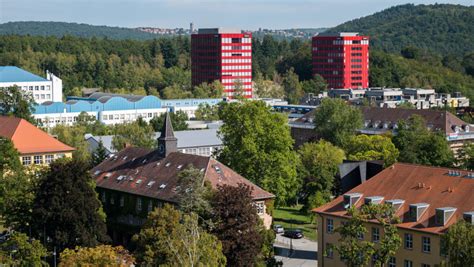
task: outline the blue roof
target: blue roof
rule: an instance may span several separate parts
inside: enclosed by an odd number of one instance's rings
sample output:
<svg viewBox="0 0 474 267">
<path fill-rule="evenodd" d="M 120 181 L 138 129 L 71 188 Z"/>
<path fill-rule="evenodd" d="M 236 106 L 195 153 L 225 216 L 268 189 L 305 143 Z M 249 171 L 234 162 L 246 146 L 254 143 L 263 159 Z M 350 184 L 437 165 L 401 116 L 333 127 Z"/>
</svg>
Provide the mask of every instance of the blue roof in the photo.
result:
<svg viewBox="0 0 474 267">
<path fill-rule="evenodd" d="M 0 82 L 27 82 L 44 81 L 48 81 L 48 80 L 39 76 L 24 70 L 15 66 L 0 66 Z"/>
</svg>

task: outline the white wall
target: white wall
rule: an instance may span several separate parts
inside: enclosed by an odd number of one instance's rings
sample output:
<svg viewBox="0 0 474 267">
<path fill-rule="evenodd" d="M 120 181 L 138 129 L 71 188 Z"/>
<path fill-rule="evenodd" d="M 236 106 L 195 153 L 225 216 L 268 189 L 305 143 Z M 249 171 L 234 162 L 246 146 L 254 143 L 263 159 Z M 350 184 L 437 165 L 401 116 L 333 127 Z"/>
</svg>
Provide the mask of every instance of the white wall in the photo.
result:
<svg viewBox="0 0 474 267">
<path fill-rule="evenodd" d="M 140 117 L 145 121 L 149 122 L 153 117 L 157 117 L 166 112 L 168 110 L 165 108 L 158 108 L 156 109 L 147 109 L 125 110 L 103 111 L 98 112 L 98 120 L 103 123 L 107 125 L 119 124 L 122 123 L 136 121 Z"/>
</svg>

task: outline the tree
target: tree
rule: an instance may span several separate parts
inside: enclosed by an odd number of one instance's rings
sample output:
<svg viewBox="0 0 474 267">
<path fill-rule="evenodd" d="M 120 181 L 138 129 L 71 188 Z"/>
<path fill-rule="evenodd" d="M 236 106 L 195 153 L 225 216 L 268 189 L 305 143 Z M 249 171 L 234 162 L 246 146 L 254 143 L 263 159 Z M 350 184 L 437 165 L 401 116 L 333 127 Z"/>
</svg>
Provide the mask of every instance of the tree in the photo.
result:
<svg viewBox="0 0 474 267">
<path fill-rule="evenodd" d="M 439 132 L 433 132 L 427 129 L 425 120 L 421 116 L 413 115 L 408 120 L 399 122 L 397 134 L 393 138 L 393 142 L 399 151 L 400 152 L 398 160 L 402 162 L 434 166 L 443 166 L 447 167 L 451 166 L 454 160 L 453 153 L 443 133 Z"/>
<path fill-rule="evenodd" d="M 207 83 L 203 83 L 200 85 L 194 87 L 193 92 L 193 97 L 196 98 L 221 98 L 223 94 L 224 90 L 224 86 L 221 84 L 219 80 L 214 80 L 211 84 Z"/>
<path fill-rule="evenodd" d="M 214 105 L 212 106 L 206 103 L 202 103 L 200 104 L 199 104 L 198 108 L 195 112 L 195 119 L 197 120 L 212 121 L 219 120 L 219 116 L 218 111 L 219 106 L 218 105 Z"/>
<path fill-rule="evenodd" d="M 107 153 L 102 141 L 103 140 L 100 140 L 97 149 L 93 152 L 92 157 L 92 165 L 95 166 L 96 166 L 104 161 L 107 157 Z"/>
<path fill-rule="evenodd" d="M 467 170 L 474 170 L 474 144 L 470 143 L 465 143 L 462 148 L 458 151 L 457 162 L 460 168 Z"/>
<path fill-rule="evenodd" d="M 120 246 L 116 247 L 113 247 L 109 245 L 99 245 L 95 247 L 80 247 L 78 246 L 74 249 L 65 249 L 60 255 L 60 262 L 59 267 L 78 266 L 112 266 L 127 267 L 133 265 L 135 261 L 134 257 L 127 250 Z"/>
<path fill-rule="evenodd" d="M 309 211 L 329 201 L 331 196 L 334 185 L 334 178 L 338 171 L 338 165 L 342 163 L 345 156 L 344 151 L 328 142 L 321 139 L 318 143 L 306 143 L 299 148 L 298 153 L 301 159 L 302 167 L 300 170 L 300 174 L 304 180 L 301 193 L 302 200 L 305 205 L 303 206 L 304 211 Z"/>
<path fill-rule="evenodd" d="M 32 116 L 34 109 L 33 107 L 34 101 L 31 94 L 22 92 L 20 88 L 16 86 L 4 88 L 0 91 L 0 115 L 7 116 L 12 116 L 24 119 L 33 124 L 37 124 L 35 120 Z"/>
<path fill-rule="evenodd" d="M 185 214 L 174 208 L 170 204 L 165 204 L 164 208 L 158 208 L 149 213 L 148 217 L 139 234 L 135 235 L 133 238 L 137 243 L 136 255 L 139 263 L 148 266 L 170 265 L 185 266 L 224 266 L 227 260 L 222 253 L 222 244 L 216 237 L 204 231 L 198 224 L 197 215 L 193 213 L 189 214 Z"/>
<path fill-rule="evenodd" d="M 188 119 L 188 117 L 186 113 L 182 111 L 176 111 L 174 112 L 170 112 L 170 117 L 173 127 L 174 130 L 177 131 L 187 130 L 188 126 L 186 122 Z M 153 128 L 154 131 L 158 132 L 162 130 L 163 124 L 165 120 L 166 114 L 164 113 L 160 115 L 160 116 L 152 118 L 152 120 L 150 120 L 150 124 Z"/>
<path fill-rule="evenodd" d="M 227 258 L 227 266 L 255 266 L 261 252 L 263 241 L 258 228 L 259 219 L 251 196 L 251 189 L 247 186 L 240 184 L 235 187 L 224 185 L 219 187 L 212 200 L 213 214 L 216 222 L 216 226 L 213 232 L 222 243 L 224 256 Z"/>
<path fill-rule="evenodd" d="M 281 204 L 295 197 L 299 183 L 296 171 L 299 163 L 297 155 L 293 150 L 293 144 L 286 118 L 280 114 L 275 113 L 262 101 L 245 101 L 241 102 L 224 103 L 219 111 L 219 116 L 224 122 L 219 131 L 224 146 L 218 156 L 219 160 L 243 176 L 277 196 L 277 204 Z"/>
<path fill-rule="evenodd" d="M 359 109 L 349 105 L 341 99 L 337 99 L 325 98 L 315 112 L 314 119 L 315 130 L 319 138 L 329 141 L 335 145 L 343 147 L 347 141 L 349 141 L 350 137 L 356 133 L 356 130 L 361 128 L 363 124 L 362 121 L 362 115 Z"/>
<path fill-rule="evenodd" d="M 290 103 L 294 104 L 298 104 L 299 103 L 301 98 L 303 97 L 304 93 L 300 84 L 298 75 L 295 73 L 293 68 L 290 68 L 285 74 L 283 77 L 283 81 L 282 85 L 286 93 L 287 98 L 289 102 Z"/>
<path fill-rule="evenodd" d="M 381 135 L 356 135 L 358 136 L 353 136 L 347 144 L 345 148 L 349 160 L 383 160 L 385 167 L 389 166 L 396 162 L 399 155 L 399 151 L 392 142 L 391 138 L 389 136 Z"/>
<path fill-rule="evenodd" d="M 30 239 L 26 234 L 18 232 L 14 232 L 6 241 L 0 244 L 0 262 L 6 266 L 46 266 L 48 265 L 41 259 L 47 256 L 47 251 L 39 241 L 34 239 Z"/>
<path fill-rule="evenodd" d="M 2 137 L 0 137 L 0 178 L 4 177 L 5 172 L 12 171 L 20 170 L 22 167 L 21 163 L 19 159 L 20 156 L 14 145 L 12 141 L 6 138 Z"/>
<path fill-rule="evenodd" d="M 279 84 L 271 80 L 263 80 L 263 78 L 259 80 L 257 79 L 256 78 L 254 85 L 254 93 L 256 97 L 263 98 L 278 98 L 283 99 L 285 96 L 285 92 L 282 86 Z"/>
<path fill-rule="evenodd" d="M 75 148 L 73 155 L 74 158 L 85 162 L 91 162 L 91 154 L 89 151 L 88 144 L 84 137 L 85 134 L 87 133 L 85 127 L 77 125 L 71 126 L 64 125 L 60 124 L 51 129 L 51 133 L 57 136 L 58 140 L 66 144 Z"/>
<path fill-rule="evenodd" d="M 302 88 L 305 93 L 311 93 L 316 94 L 321 93 L 321 92 L 326 90 L 328 85 L 325 79 L 320 75 L 319 74 L 315 74 L 312 79 L 304 81 L 301 82 L 301 84 Z"/>
<path fill-rule="evenodd" d="M 43 218 L 40 220 L 33 220 L 32 224 L 37 236 L 44 240 L 51 239 L 51 245 L 58 246 L 60 251 L 66 248 L 73 248 L 77 246 L 94 246 L 101 242 L 108 241 L 110 237 L 106 236 L 105 215 L 102 210 L 101 204 L 97 197 L 95 190 L 95 185 L 89 173 L 87 164 L 77 160 L 61 159 L 63 160 L 57 160 L 50 165 L 50 169 L 44 173 L 40 182 L 33 205 L 33 218 Z"/>
<path fill-rule="evenodd" d="M 113 130 L 114 136 L 112 140 L 112 147 L 117 151 L 121 150 L 128 146 L 133 146 L 145 148 L 152 148 L 156 146 L 156 142 L 154 132 L 152 127 L 148 125 L 140 125 L 139 121 L 134 122 L 115 125 Z"/>
<path fill-rule="evenodd" d="M 446 234 L 442 236 L 442 246 L 443 251 L 447 257 L 448 266 L 474 266 L 474 226 L 461 219 L 455 225 L 450 226 Z"/>
<path fill-rule="evenodd" d="M 179 179 L 178 181 L 179 187 L 176 192 L 179 197 L 179 206 L 182 211 L 186 213 L 194 212 L 204 218 L 210 217 L 209 216 L 211 208 L 209 201 L 212 189 L 211 186 L 204 181 L 204 174 L 200 170 L 193 167 L 194 166 L 190 166 L 185 169 L 179 173 L 178 177 Z"/>
<path fill-rule="evenodd" d="M 336 230 L 340 235 L 339 243 L 336 248 L 344 262 L 349 266 L 366 266 L 371 258 L 375 261 L 374 266 L 384 266 L 397 251 L 401 244 L 401 240 L 396 225 L 401 221 L 395 214 L 394 208 L 387 204 L 371 204 L 363 205 L 359 210 L 353 207 L 349 209 L 348 214 L 350 218 L 338 228 Z M 367 226 L 369 221 L 374 221 L 382 227 L 383 231 L 383 235 L 377 245 L 372 241 L 368 241 L 362 237 L 367 233 Z"/>
</svg>

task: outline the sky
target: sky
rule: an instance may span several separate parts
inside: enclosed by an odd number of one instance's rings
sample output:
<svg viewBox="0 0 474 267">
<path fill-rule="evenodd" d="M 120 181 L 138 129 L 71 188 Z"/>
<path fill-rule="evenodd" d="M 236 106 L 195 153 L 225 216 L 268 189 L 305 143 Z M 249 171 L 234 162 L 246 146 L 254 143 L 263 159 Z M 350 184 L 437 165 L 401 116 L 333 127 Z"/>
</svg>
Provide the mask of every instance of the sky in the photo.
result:
<svg viewBox="0 0 474 267">
<path fill-rule="evenodd" d="M 138 27 L 143 26 L 167 28 L 188 28 L 190 22 L 194 22 L 195 28 L 218 27 L 228 27 L 255 30 L 259 28 L 276 29 L 332 27 L 349 20 L 369 15 L 395 5 L 410 3 L 419 4 L 449 3 L 454 4 L 473 5 L 473 0 L 430 1 L 426 0 L 413 0 L 409 1 L 395 0 L 278 0 L 271 1 L 265 0 L 133 0 L 0 0 L 0 23 L 12 21 L 56 21 L 84 23 L 98 25 L 129 27 Z"/>
</svg>

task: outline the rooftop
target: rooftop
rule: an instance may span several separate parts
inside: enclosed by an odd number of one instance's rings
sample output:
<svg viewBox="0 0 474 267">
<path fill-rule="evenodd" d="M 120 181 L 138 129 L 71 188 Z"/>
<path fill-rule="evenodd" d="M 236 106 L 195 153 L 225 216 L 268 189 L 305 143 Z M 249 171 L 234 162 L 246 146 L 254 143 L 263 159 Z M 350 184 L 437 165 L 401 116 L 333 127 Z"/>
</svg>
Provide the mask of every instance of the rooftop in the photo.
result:
<svg viewBox="0 0 474 267">
<path fill-rule="evenodd" d="M 48 80 L 39 76 L 24 70 L 15 66 L 0 66 L 0 83 L 22 82 L 39 82 L 48 81 Z"/>
<path fill-rule="evenodd" d="M 233 28 L 202 28 L 198 29 L 198 34 L 239 34 L 243 32 L 239 29 Z"/>
<path fill-rule="evenodd" d="M 359 33 L 355 32 L 340 32 L 336 33 L 328 32 L 321 32 L 323 33 L 319 33 L 315 36 L 326 37 L 346 37 L 355 36 L 359 36 Z"/>
<path fill-rule="evenodd" d="M 438 234 L 443 232 L 451 225 L 461 218 L 465 212 L 470 212 L 474 211 L 474 179 L 469 177 L 469 172 L 465 171 L 457 171 L 458 175 L 449 175 L 451 169 L 400 163 L 396 163 L 378 174 L 366 182 L 347 192 L 352 194 L 357 193 L 362 194 L 362 198 L 376 195 L 384 197 L 385 203 L 388 200 L 405 200 L 400 208 L 396 213 L 402 220 L 398 227 Z M 317 213 L 342 217 L 347 217 L 347 212 L 344 206 L 343 196 L 340 196 L 332 201 L 314 210 Z M 436 223 L 435 218 L 436 208 L 451 207 L 457 208 L 452 218 L 447 221 L 445 225 L 440 225 Z M 409 206 L 418 203 L 425 203 L 429 204 L 427 211 L 422 214 L 418 221 L 414 221 L 409 218 Z M 359 200 L 354 206 L 360 207 L 364 202 Z"/>
<path fill-rule="evenodd" d="M 65 144 L 23 119 L 14 117 L 0 116 L 0 136 L 10 139 L 20 154 L 52 153 L 53 152 L 68 152 L 76 149 Z"/>
</svg>

